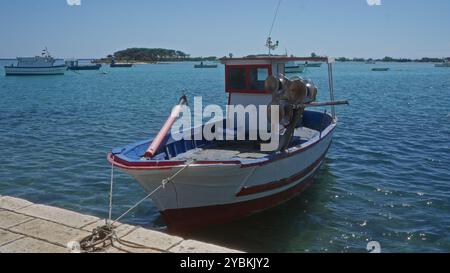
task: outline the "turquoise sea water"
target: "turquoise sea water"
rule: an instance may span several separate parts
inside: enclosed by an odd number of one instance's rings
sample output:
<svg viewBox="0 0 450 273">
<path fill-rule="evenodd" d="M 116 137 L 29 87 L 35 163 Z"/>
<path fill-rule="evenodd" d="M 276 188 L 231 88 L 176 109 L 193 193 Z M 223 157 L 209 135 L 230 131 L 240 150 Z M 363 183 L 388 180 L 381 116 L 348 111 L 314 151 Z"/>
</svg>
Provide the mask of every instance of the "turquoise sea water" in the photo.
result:
<svg viewBox="0 0 450 273">
<path fill-rule="evenodd" d="M 248 251 L 293 252 L 364 252 L 368 241 L 379 241 L 384 252 L 450 252 L 450 69 L 435 68 L 430 64 L 380 64 L 391 68 L 390 72 L 370 72 L 371 65 L 347 63 L 337 63 L 334 70 L 336 95 L 337 99 L 351 99 L 351 106 L 338 107 L 339 122 L 332 147 L 314 185 L 297 198 L 278 207 L 231 224 L 209 229 L 190 235 L 194 238 Z M 130 69 L 103 69 L 107 74 L 91 71 L 69 72 L 64 76 L 32 77 L 5 77 L 0 69 L 0 188 L 0 194 L 21 197 L 34 202 L 53 205 L 101 217 L 107 216 L 110 165 L 106 162 L 106 154 L 111 149 L 155 135 L 184 88 L 192 101 L 193 95 L 202 95 L 205 103 L 225 104 L 227 100 L 224 91 L 223 68 L 195 70 L 192 63 L 161 65 L 140 65 Z M 116 172 L 114 203 L 114 212 L 116 216 L 146 195 L 136 181 L 124 174 Z M 164 229 L 164 224 L 151 201 L 147 201 L 123 221 L 157 229 Z M 304 76 L 313 79 L 319 86 L 320 99 L 327 99 L 326 68 L 310 68 Z M 1 67 L 9 62 L 3 60 Z"/>
</svg>

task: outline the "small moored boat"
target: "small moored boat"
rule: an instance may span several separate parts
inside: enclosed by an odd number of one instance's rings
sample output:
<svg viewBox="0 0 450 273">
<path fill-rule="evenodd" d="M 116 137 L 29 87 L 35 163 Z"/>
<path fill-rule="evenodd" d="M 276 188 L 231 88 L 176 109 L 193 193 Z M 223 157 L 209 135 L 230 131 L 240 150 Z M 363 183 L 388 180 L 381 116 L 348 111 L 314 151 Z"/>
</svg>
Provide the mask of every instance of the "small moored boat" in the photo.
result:
<svg viewBox="0 0 450 273">
<path fill-rule="evenodd" d="M 230 138 L 210 140 L 199 134 L 207 126 L 213 126 L 214 130 L 220 134 L 236 136 L 239 128 L 233 125 L 230 128 L 227 124 L 231 117 L 195 128 L 190 128 L 185 131 L 191 138 L 179 140 L 169 132 L 182 106 L 186 104 L 186 97 L 182 98 L 157 136 L 134 144 L 114 149 L 108 155 L 109 162 L 135 178 L 147 192 L 154 193 L 151 197 L 172 232 L 184 232 L 214 224 L 222 224 L 277 205 L 294 197 L 311 184 L 324 161 L 331 144 L 334 130 L 337 124 L 334 105 L 348 103 L 334 101 L 332 69 L 332 60 L 325 57 L 317 58 L 308 58 L 277 56 L 262 56 L 242 58 L 226 58 L 220 59 L 225 66 L 225 86 L 230 106 L 249 105 L 272 107 L 279 104 L 291 114 L 282 119 L 285 130 L 280 133 L 280 142 L 278 148 L 272 151 L 262 151 L 261 144 L 265 142 L 259 137 L 255 140 L 247 139 L 254 129 L 246 128 L 244 140 L 226 140 Z M 328 65 L 331 102 L 323 103 L 314 102 L 318 89 L 313 83 L 297 77 L 289 79 L 283 78 L 286 63 L 293 61 L 309 61 L 324 61 Z M 281 93 L 290 90 L 297 85 L 304 96 L 296 102 L 280 100 Z M 305 107 L 323 106 L 331 104 L 331 112 L 305 110 Z M 219 130 L 219 124 L 226 126 L 226 130 Z M 273 130 L 274 134 L 278 134 L 278 130 Z M 245 123 L 251 122 L 245 118 Z"/>
<path fill-rule="evenodd" d="M 112 60 L 110 66 L 112 68 L 129 68 L 133 66 L 133 64 L 127 63 L 118 63 L 114 60 Z"/>
<path fill-rule="evenodd" d="M 70 61 L 66 61 L 67 69 L 70 70 L 98 70 L 103 66 L 100 64 L 82 65 L 79 64 L 79 60 L 68 60 Z"/>
<path fill-rule="evenodd" d="M 17 57 L 17 64 L 4 67 L 6 75 L 15 75 L 19 76 L 26 75 L 64 75 L 67 69 L 67 65 L 55 65 L 56 60 L 50 55 L 47 49 L 44 49 L 41 56 L 29 57 Z"/>
<path fill-rule="evenodd" d="M 285 67 L 285 72 L 286 74 L 295 73 L 303 73 L 305 71 L 306 67 L 304 64 L 298 64 L 294 62 L 288 62 Z"/>
<path fill-rule="evenodd" d="M 200 64 L 194 65 L 194 68 L 216 68 L 219 66 L 216 64 L 204 64 L 202 61 Z"/>
<path fill-rule="evenodd" d="M 372 68 L 372 71 L 379 72 L 389 71 L 391 69 L 389 68 Z"/>
</svg>

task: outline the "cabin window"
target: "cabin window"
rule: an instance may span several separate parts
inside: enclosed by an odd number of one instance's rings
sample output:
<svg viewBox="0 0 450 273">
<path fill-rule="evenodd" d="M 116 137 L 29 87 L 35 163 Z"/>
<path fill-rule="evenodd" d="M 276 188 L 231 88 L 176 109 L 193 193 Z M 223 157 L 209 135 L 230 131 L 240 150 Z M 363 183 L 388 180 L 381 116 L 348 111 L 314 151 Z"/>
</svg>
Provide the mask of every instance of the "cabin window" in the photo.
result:
<svg viewBox="0 0 450 273">
<path fill-rule="evenodd" d="M 265 81 L 271 74 L 271 69 L 270 65 L 239 65 L 235 66 L 226 66 L 226 88 L 227 92 L 254 93 L 268 93 L 265 89 Z"/>
<path fill-rule="evenodd" d="M 228 85 L 231 89 L 236 90 L 244 90 L 247 88 L 246 79 L 246 69 L 242 67 L 237 67 L 235 68 L 230 68 L 228 71 Z"/>
<path fill-rule="evenodd" d="M 250 77 L 250 90 L 253 90 L 264 91 L 265 80 L 266 80 L 269 75 L 268 69 L 266 68 L 251 68 L 249 69 Z"/>
</svg>

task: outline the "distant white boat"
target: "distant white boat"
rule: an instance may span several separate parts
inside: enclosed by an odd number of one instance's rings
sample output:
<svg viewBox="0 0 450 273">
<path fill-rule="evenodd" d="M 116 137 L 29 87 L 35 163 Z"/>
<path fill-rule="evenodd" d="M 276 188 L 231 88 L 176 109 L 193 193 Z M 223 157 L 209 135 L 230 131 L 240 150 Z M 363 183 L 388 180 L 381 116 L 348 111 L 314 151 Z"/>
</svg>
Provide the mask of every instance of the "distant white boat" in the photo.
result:
<svg viewBox="0 0 450 273">
<path fill-rule="evenodd" d="M 47 49 L 43 49 L 42 56 L 30 57 L 17 57 L 17 64 L 4 67 L 6 75 L 63 75 L 67 69 L 67 65 L 54 65 L 55 59 L 49 54 Z"/>
<path fill-rule="evenodd" d="M 298 64 L 294 62 L 291 61 L 291 62 L 286 63 L 285 68 L 285 72 L 286 74 L 293 73 L 303 73 L 305 71 L 306 67 L 304 64 Z"/>
<path fill-rule="evenodd" d="M 216 68 L 219 66 L 216 64 L 204 64 L 202 61 L 200 64 L 194 65 L 194 68 Z"/>
</svg>

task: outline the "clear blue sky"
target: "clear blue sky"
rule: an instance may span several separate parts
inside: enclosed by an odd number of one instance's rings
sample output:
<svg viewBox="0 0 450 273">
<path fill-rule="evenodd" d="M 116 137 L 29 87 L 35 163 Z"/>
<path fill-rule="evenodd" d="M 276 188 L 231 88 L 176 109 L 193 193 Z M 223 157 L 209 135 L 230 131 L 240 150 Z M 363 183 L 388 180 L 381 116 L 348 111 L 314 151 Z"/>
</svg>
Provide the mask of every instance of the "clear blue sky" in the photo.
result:
<svg viewBox="0 0 450 273">
<path fill-rule="evenodd" d="M 10 57 L 36 55 L 45 45 L 56 57 L 101 57 L 127 47 L 160 47 L 181 50 L 196 56 L 216 55 L 223 56 L 231 52 L 237 56 L 255 53 L 266 53 L 264 46 L 278 0 L 82 0 L 81 6 L 68 6 L 66 0 L 1 0 L 0 5 L 0 57 Z M 450 56 L 450 0 L 382 0 L 382 6 L 369 6 L 366 0 L 283 0 L 272 37 L 281 42 L 278 53 L 284 53 L 286 48 L 289 54 L 302 55 L 313 52 L 331 56 L 364 57 L 419 57 L 426 56 L 437 57 Z"/>
</svg>

